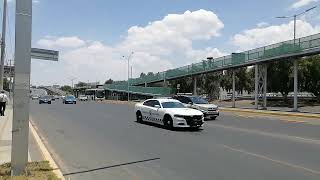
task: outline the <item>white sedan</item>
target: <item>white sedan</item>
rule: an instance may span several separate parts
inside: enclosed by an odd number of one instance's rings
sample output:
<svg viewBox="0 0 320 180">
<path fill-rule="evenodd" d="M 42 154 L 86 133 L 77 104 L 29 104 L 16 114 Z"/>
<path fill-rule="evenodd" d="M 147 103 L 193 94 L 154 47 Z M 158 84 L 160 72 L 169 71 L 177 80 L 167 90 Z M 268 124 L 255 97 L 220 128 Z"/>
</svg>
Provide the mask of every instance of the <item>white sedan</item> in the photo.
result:
<svg viewBox="0 0 320 180">
<path fill-rule="evenodd" d="M 137 122 L 141 122 L 145 121 L 163 125 L 169 128 L 179 127 L 184 128 L 194 127 L 197 128 L 202 127 L 204 122 L 204 116 L 201 111 L 185 107 L 182 103 L 177 100 L 171 99 L 150 99 L 140 103 L 135 104 L 135 110 Z"/>
</svg>

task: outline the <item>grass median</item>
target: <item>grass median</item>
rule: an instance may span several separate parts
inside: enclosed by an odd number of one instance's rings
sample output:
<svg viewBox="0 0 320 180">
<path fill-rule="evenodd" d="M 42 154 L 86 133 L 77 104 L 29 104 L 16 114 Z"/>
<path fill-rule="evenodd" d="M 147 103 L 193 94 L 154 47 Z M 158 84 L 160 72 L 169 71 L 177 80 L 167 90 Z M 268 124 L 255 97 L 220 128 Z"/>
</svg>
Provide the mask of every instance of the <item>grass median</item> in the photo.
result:
<svg viewBox="0 0 320 180">
<path fill-rule="evenodd" d="M 49 161 L 42 161 L 40 162 L 32 162 L 28 163 L 26 170 L 24 175 L 11 177 L 11 164 L 9 163 L 5 163 L 7 164 L 0 165 L 0 180 L 59 180 L 56 175 L 52 172 L 53 170 L 50 166 L 48 162 Z"/>
</svg>

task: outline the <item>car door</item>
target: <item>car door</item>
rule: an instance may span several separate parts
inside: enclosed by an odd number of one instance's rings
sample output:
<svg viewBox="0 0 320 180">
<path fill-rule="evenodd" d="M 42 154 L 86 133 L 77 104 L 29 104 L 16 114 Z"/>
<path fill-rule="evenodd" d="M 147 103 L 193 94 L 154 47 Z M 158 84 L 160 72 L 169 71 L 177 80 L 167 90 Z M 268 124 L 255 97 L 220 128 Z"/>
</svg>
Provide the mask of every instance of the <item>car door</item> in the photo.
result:
<svg viewBox="0 0 320 180">
<path fill-rule="evenodd" d="M 152 100 L 150 110 L 151 121 L 155 123 L 160 124 L 162 123 L 162 118 L 160 118 L 160 114 L 159 111 L 161 108 L 160 102 L 157 100 Z M 156 107 L 157 106 L 159 107 Z"/>
<path fill-rule="evenodd" d="M 144 121 L 150 121 L 151 115 L 150 113 L 152 100 L 148 100 L 143 103 L 143 108 L 141 109 L 142 117 Z"/>
</svg>

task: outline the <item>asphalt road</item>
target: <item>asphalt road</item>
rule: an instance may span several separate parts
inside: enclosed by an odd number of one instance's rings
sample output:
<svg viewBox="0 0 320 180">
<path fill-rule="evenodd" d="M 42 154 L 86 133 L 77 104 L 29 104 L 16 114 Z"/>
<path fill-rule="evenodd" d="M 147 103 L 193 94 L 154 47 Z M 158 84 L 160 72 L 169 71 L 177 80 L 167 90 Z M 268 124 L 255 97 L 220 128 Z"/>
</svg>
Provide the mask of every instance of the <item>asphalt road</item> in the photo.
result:
<svg viewBox="0 0 320 180">
<path fill-rule="evenodd" d="M 133 106 L 122 104 L 110 104 L 90 102 L 79 103 L 75 105 L 63 105 L 60 100 L 50 105 L 31 103 L 31 117 L 39 129 L 41 134 L 46 140 L 51 152 L 62 169 L 65 176 L 72 179 L 86 179 L 153 180 L 167 179 L 182 180 L 210 180 L 214 179 L 225 180 L 235 179 L 240 180 L 271 180 L 305 180 L 320 180 L 320 126 L 316 123 L 309 123 L 301 120 L 280 118 L 273 116 L 251 116 L 244 114 L 236 114 L 224 113 L 215 121 L 207 121 L 202 131 L 173 131 L 148 124 L 140 124 L 135 122 Z"/>
</svg>

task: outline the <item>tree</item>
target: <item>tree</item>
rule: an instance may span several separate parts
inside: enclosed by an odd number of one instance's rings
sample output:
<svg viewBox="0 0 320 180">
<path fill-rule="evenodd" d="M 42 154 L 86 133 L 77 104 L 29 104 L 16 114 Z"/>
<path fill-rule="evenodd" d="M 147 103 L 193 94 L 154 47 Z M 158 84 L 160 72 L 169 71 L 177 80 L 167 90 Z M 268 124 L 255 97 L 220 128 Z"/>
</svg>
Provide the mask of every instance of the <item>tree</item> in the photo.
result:
<svg viewBox="0 0 320 180">
<path fill-rule="evenodd" d="M 147 76 L 154 76 L 154 73 L 153 72 L 149 72 L 148 71 Z"/>
<path fill-rule="evenodd" d="M 69 92 L 70 92 L 71 94 L 72 90 L 71 86 L 65 85 L 60 88 L 62 91 Z"/>
<path fill-rule="evenodd" d="M 109 80 L 105 81 L 105 84 L 113 84 L 114 81 L 110 78 Z"/>
<path fill-rule="evenodd" d="M 222 75 L 222 72 L 216 72 L 214 73 L 210 73 L 202 75 L 200 79 L 200 90 L 204 93 L 209 95 L 210 99 L 217 99 L 219 98 L 220 88 L 220 83 Z"/>
<path fill-rule="evenodd" d="M 252 67 L 251 67 L 247 69 L 246 76 L 246 82 L 244 88 L 244 90 L 248 92 L 249 93 L 254 92 L 254 87 L 255 89 L 254 85 L 255 71 L 256 70 Z"/>
<path fill-rule="evenodd" d="M 145 73 L 141 73 L 140 76 L 140 78 L 142 78 L 146 76 L 146 74 Z"/>
<path fill-rule="evenodd" d="M 299 61 L 299 86 L 301 91 L 305 91 L 313 93 L 318 99 L 319 102 L 320 98 L 320 56 L 318 55 L 316 56 L 314 56 L 308 57 Z"/>
<path fill-rule="evenodd" d="M 79 81 L 81 82 L 79 82 L 74 86 L 79 87 L 83 87 L 87 86 L 87 83 L 83 82 Z"/>
<path fill-rule="evenodd" d="M 185 77 L 187 78 L 179 79 L 178 79 L 170 81 L 171 87 L 171 88 L 176 89 L 177 89 L 178 84 L 180 85 L 180 89 L 175 92 L 186 93 L 192 93 L 193 87 L 192 89 L 193 82 L 191 77 Z"/>
<path fill-rule="evenodd" d="M 235 89 L 238 93 L 242 94 L 244 90 L 251 92 L 253 91 L 253 78 L 251 73 L 250 75 L 250 71 L 253 71 L 245 67 L 241 67 L 243 68 L 238 68 L 234 70 L 235 72 Z M 224 75 L 221 76 L 220 86 L 227 91 L 231 91 L 232 89 L 232 70 L 226 70 Z"/>
<path fill-rule="evenodd" d="M 232 91 L 232 72 L 228 70 L 226 71 L 225 71 L 224 75 L 222 75 L 220 83 L 220 86 L 225 90 L 229 92 L 231 89 Z"/>
<path fill-rule="evenodd" d="M 289 92 L 293 90 L 293 78 L 292 74 L 293 70 L 293 62 L 288 60 L 279 60 L 281 61 L 276 61 L 269 64 L 268 65 L 267 88 L 269 92 L 280 92 L 284 98 L 284 101 L 287 102 L 287 97 Z"/>
</svg>

